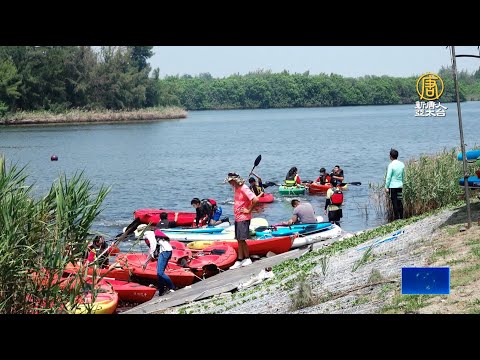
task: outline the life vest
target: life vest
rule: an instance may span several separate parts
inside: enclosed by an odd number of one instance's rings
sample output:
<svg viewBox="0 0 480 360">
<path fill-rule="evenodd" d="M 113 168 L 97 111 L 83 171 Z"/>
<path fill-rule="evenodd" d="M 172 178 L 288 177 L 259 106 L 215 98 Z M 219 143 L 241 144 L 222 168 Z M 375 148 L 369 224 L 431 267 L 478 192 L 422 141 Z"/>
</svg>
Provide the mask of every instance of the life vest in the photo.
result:
<svg viewBox="0 0 480 360">
<path fill-rule="evenodd" d="M 161 229 L 169 228 L 170 222 L 168 219 L 164 219 L 166 220 L 161 220 L 161 221 L 157 223 L 156 228 Z"/>
<path fill-rule="evenodd" d="M 333 193 L 330 198 L 332 205 L 336 205 L 338 206 L 342 205 L 344 197 L 343 192 L 340 190 L 335 188 L 333 191 Z"/>
<path fill-rule="evenodd" d="M 284 182 L 284 185 L 288 187 L 297 185 L 296 184 L 297 174 L 296 174 L 292 176 L 287 176 Z"/>
<path fill-rule="evenodd" d="M 259 185 L 253 185 L 249 188 L 253 191 L 251 192 L 254 192 L 257 197 L 263 190 Z"/>
<path fill-rule="evenodd" d="M 319 180 L 320 184 L 324 185 L 325 183 L 330 182 L 330 176 L 326 174 L 325 175 L 321 175 L 319 176 Z"/>
<path fill-rule="evenodd" d="M 217 202 L 213 199 L 202 199 L 201 202 L 201 209 L 205 211 L 207 214 L 209 213 L 213 214 L 217 206 Z M 207 210 L 208 208 L 209 210 L 209 211 Z"/>
</svg>

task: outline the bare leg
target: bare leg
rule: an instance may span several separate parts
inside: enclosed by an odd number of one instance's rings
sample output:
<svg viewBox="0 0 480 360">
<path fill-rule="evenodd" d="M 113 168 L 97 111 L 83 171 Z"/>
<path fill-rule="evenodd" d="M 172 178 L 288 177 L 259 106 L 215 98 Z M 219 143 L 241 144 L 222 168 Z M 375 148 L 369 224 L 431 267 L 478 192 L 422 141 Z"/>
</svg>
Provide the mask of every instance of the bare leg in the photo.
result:
<svg viewBox="0 0 480 360">
<path fill-rule="evenodd" d="M 241 259 L 245 259 L 250 257 L 249 252 L 248 246 L 245 240 L 238 240 L 238 257 Z"/>
</svg>

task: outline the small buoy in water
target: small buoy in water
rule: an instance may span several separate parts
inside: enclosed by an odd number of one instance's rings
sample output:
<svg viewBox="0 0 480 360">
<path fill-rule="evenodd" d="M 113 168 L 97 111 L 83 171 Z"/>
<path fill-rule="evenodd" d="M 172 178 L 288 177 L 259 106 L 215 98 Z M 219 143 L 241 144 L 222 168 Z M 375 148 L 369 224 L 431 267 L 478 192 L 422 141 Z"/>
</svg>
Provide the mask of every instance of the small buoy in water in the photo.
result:
<svg viewBox="0 0 480 360">
<path fill-rule="evenodd" d="M 51 157 L 51 161 L 57 161 L 58 159 L 58 157 L 56 155 L 52 155 Z"/>
</svg>

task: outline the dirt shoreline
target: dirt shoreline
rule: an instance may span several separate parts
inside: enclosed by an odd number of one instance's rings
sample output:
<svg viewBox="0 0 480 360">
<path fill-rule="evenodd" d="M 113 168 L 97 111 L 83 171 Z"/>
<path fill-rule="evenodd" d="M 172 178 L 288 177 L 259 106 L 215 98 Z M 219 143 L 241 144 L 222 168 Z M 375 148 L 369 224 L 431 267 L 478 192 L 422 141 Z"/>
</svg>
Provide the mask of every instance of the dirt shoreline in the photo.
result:
<svg viewBox="0 0 480 360">
<path fill-rule="evenodd" d="M 188 113 L 185 109 L 174 107 L 158 108 L 144 109 L 129 111 L 92 111 L 74 110 L 64 113 L 56 114 L 48 112 L 21 112 L 12 114 L 4 118 L 0 118 L 0 125 L 10 126 L 27 125 L 45 125 L 74 124 L 98 124 L 140 122 L 154 121 L 176 119 L 186 118 Z"/>
</svg>

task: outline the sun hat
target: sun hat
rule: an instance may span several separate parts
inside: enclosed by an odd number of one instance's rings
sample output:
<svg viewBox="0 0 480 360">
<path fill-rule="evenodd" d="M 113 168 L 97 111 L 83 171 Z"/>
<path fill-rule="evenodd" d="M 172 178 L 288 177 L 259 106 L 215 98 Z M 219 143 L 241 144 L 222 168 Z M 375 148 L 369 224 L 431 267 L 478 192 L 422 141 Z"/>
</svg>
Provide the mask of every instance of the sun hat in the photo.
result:
<svg viewBox="0 0 480 360">
<path fill-rule="evenodd" d="M 233 180 L 239 185 L 243 185 L 245 182 L 245 180 L 236 173 L 232 172 L 229 172 L 224 182 L 227 183 Z"/>
</svg>

